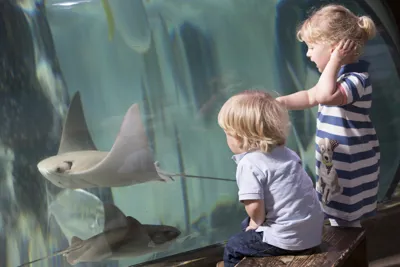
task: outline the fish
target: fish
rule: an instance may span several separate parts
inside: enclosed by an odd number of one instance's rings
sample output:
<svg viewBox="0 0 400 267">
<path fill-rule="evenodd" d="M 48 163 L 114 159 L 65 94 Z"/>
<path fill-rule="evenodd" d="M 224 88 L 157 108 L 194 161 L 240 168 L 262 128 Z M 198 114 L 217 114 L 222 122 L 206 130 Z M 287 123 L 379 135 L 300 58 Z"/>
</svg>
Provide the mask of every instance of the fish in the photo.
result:
<svg viewBox="0 0 400 267">
<path fill-rule="evenodd" d="M 119 187 L 155 181 L 159 181 L 163 182 L 174 181 L 172 177 L 176 176 L 194 178 L 219 180 L 235 182 L 235 180 L 224 178 L 192 175 L 181 173 L 169 173 L 161 169 L 158 161 L 154 161 L 152 154 L 149 148 L 146 134 L 140 113 L 139 107 L 137 103 L 131 105 L 125 115 L 118 135 L 110 151 L 109 152 L 97 150 L 89 132 L 85 119 L 79 92 L 76 92 L 73 96 L 69 107 L 63 129 L 60 143 L 57 155 L 51 156 L 41 160 L 37 165 L 38 170 L 43 176 L 53 184 L 61 188 L 76 189 L 100 187 Z"/>
<path fill-rule="evenodd" d="M 86 240 L 83 240 L 76 236 L 72 237 L 70 246 L 66 249 L 58 251 L 52 254 L 18 266 L 19 267 L 27 266 L 33 263 L 56 256 L 63 255 L 69 264 L 75 265 L 81 262 L 99 262 L 108 259 L 117 259 L 142 256 L 146 254 L 166 250 L 177 238 L 181 234 L 180 230 L 175 227 L 166 225 L 158 225 L 142 224 L 136 219 L 130 216 L 126 216 L 126 225 L 125 225 L 107 230 Z"/>
</svg>

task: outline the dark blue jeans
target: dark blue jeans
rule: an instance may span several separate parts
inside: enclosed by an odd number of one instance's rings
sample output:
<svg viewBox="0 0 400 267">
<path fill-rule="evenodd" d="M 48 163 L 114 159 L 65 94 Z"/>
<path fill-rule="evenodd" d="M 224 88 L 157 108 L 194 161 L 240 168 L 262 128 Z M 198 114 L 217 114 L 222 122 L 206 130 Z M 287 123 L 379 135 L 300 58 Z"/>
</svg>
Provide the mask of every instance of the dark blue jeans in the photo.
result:
<svg viewBox="0 0 400 267">
<path fill-rule="evenodd" d="M 242 230 L 243 231 L 231 237 L 225 247 L 223 261 L 224 259 L 224 267 L 234 267 L 238 263 L 245 257 L 251 257 L 249 256 L 258 257 L 274 256 L 287 255 L 292 255 L 297 254 L 301 251 L 291 251 L 279 248 L 269 244 L 263 242 L 263 232 L 257 232 L 254 230 L 245 231 L 245 230 L 249 224 L 249 218 L 247 218 L 241 223 Z"/>
</svg>

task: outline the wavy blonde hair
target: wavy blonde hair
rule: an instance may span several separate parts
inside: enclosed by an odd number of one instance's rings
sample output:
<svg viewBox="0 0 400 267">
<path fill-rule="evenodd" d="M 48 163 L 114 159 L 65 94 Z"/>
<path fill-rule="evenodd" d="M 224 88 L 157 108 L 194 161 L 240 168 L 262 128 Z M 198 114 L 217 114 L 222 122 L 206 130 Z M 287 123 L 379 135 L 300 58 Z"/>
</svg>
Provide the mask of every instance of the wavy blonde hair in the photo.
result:
<svg viewBox="0 0 400 267">
<path fill-rule="evenodd" d="M 361 48 L 364 47 L 365 43 L 376 35 L 376 28 L 375 24 L 371 18 L 367 16 L 357 16 L 348 9 L 341 5 L 329 4 L 317 10 L 298 27 L 297 36 L 298 40 L 307 43 L 322 43 L 330 45 L 335 45 L 344 39 L 348 39 L 354 41 L 358 48 L 358 53 L 361 53 Z"/>
<path fill-rule="evenodd" d="M 257 90 L 246 90 L 228 99 L 222 107 L 218 115 L 218 123 L 223 130 L 229 135 L 235 137 L 240 143 L 240 148 L 247 151 L 252 150 L 260 150 L 263 152 L 270 152 L 277 146 L 284 145 L 287 138 L 289 127 L 289 117 L 287 109 L 269 94 L 263 91 Z"/>
</svg>

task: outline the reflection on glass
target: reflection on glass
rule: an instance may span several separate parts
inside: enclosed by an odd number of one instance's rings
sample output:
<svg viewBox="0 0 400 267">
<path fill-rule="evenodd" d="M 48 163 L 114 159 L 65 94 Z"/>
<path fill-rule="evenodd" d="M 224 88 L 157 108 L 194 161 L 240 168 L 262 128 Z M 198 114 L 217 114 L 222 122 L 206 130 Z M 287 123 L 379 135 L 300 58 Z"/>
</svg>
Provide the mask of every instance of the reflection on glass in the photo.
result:
<svg viewBox="0 0 400 267">
<path fill-rule="evenodd" d="M 96 202 L 100 201 L 97 197 L 83 190 L 78 189 L 70 191 L 66 190 L 58 195 L 55 201 L 50 204 L 50 210 L 53 205 L 58 205 L 64 208 L 53 210 L 56 219 L 62 213 L 81 213 L 83 216 L 74 220 L 76 228 L 66 227 L 65 226 L 72 226 L 71 221 L 71 217 L 66 219 L 66 221 L 57 221 L 60 225 L 64 224 L 64 234 L 67 229 L 71 231 L 73 235 L 68 248 L 57 252 L 52 255 L 21 265 L 25 266 L 54 256 L 63 255 L 69 264 L 75 265 L 81 262 L 99 262 L 108 259 L 118 259 L 126 257 L 133 257 L 164 250 L 168 248 L 177 238 L 181 232 L 175 227 L 164 225 L 150 225 L 142 224 L 137 220 L 130 216 L 126 216 L 115 206 L 111 204 L 103 204 L 103 210 L 95 209 L 96 213 L 98 212 L 105 217 L 109 219 L 104 222 L 103 230 L 99 233 L 83 240 L 77 232 L 88 226 L 88 222 L 85 212 L 79 210 L 88 208 L 89 211 L 93 211 L 90 206 L 86 208 L 84 201 L 79 207 L 74 199 L 87 200 L 90 204 L 89 197 Z M 95 220 L 89 223 L 97 223 L 97 217 Z M 86 231 L 83 235 L 87 235 Z"/>
<path fill-rule="evenodd" d="M 102 235 L 109 220 L 104 203 L 117 207 L 125 218 L 134 218 L 142 225 L 171 225 L 182 233 L 165 249 L 116 260 L 112 257 L 96 263 L 84 262 L 78 266 L 127 266 L 221 242 L 237 231 L 246 213 L 237 201 L 237 187 L 235 183 L 235 166 L 216 119 L 220 106 L 232 95 L 247 88 L 261 87 L 279 94 L 287 94 L 310 87 L 317 82 L 319 74 L 306 57 L 303 44 L 295 39 L 295 29 L 310 8 L 325 3 L 317 0 L 244 1 L 240 0 L 110 0 L 106 1 L 84 0 L 6 1 L 0 7 L 5 23 L 0 23 L 2 61 L 0 103 L 0 266 L 12 267 L 50 255 L 61 249 L 71 247 L 72 236 L 78 236 L 86 244 L 96 236 Z M 372 117 L 380 140 L 381 157 L 380 200 L 384 197 L 396 171 L 400 158 L 400 128 L 398 107 L 400 102 L 400 81 L 396 66 L 400 61 L 398 50 L 382 25 L 377 37 L 366 46 L 363 59 L 372 63 L 370 73 L 374 89 Z M 89 177 L 106 187 L 83 188 L 82 180 L 41 173 L 36 165 L 43 160 L 58 159 L 68 150 L 94 151 L 93 157 L 85 157 L 80 169 L 93 171 L 107 161 L 111 153 L 128 150 L 114 150 L 125 124 L 141 132 L 138 139 L 124 141 L 146 140 L 146 149 L 140 152 L 143 158 L 125 154 L 126 166 L 118 156 L 111 173 L 105 169 Z M 292 130 L 288 146 L 299 154 L 307 171 L 314 177 L 315 125 L 316 109 L 291 113 Z M 138 160 L 143 160 L 139 168 L 151 171 L 151 175 L 136 178 L 161 179 L 160 174 L 175 177 L 168 182 L 145 182 L 116 186 L 121 182 L 118 170 L 122 165 L 131 170 L 138 167 Z M 378 15 L 367 4 L 371 1 L 340 0 L 358 15 L 369 14 L 380 24 Z M 70 266 L 64 257 L 59 256 L 32 263 L 34 267 Z M 69 159 L 50 165 L 46 170 L 59 167 L 64 172 L 74 169 L 74 162 Z M 135 119 L 140 113 L 140 120 L 125 120 L 136 103 Z M 81 134 L 68 134 L 70 127 L 80 130 Z M 74 102 L 78 91 L 81 96 L 77 110 Z M 189 179 L 181 174 L 205 177 Z"/>
</svg>

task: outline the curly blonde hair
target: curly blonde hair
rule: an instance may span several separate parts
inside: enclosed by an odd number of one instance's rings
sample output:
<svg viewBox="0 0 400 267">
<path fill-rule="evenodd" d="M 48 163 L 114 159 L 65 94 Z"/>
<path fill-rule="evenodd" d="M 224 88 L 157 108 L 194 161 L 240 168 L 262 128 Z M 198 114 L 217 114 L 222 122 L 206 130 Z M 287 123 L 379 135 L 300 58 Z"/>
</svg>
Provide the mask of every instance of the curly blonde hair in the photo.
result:
<svg viewBox="0 0 400 267">
<path fill-rule="evenodd" d="M 309 43 L 322 43 L 330 45 L 335 45 L 344 39 L 348 39 L 354 41 L 360 50 L 364 46 L 367 41 L 373 38 L 376 34 L 376 28 L 375 24 L 371 18 L 367 16 L 357 16 L 348 9 L 341 5 L 329 4 L 317 10 L 298 27 L 297 37 L 299 41 Z"/>
<path fill-rule="evenodd" d="M 263 152 L 271 152 L 277 146 L 284 145 L 287 138 L 289 127 L 289 117 L 287 109 L 269 94 L 263 91 L 257 90 L 246 90 L 228 99 L 222 107 L 218 115 L 218 124 L 227 134 L 236 138 L 240 143 L 240 148 L 246 151 L 253 150 L 259 150 Z"/>
</svg>

